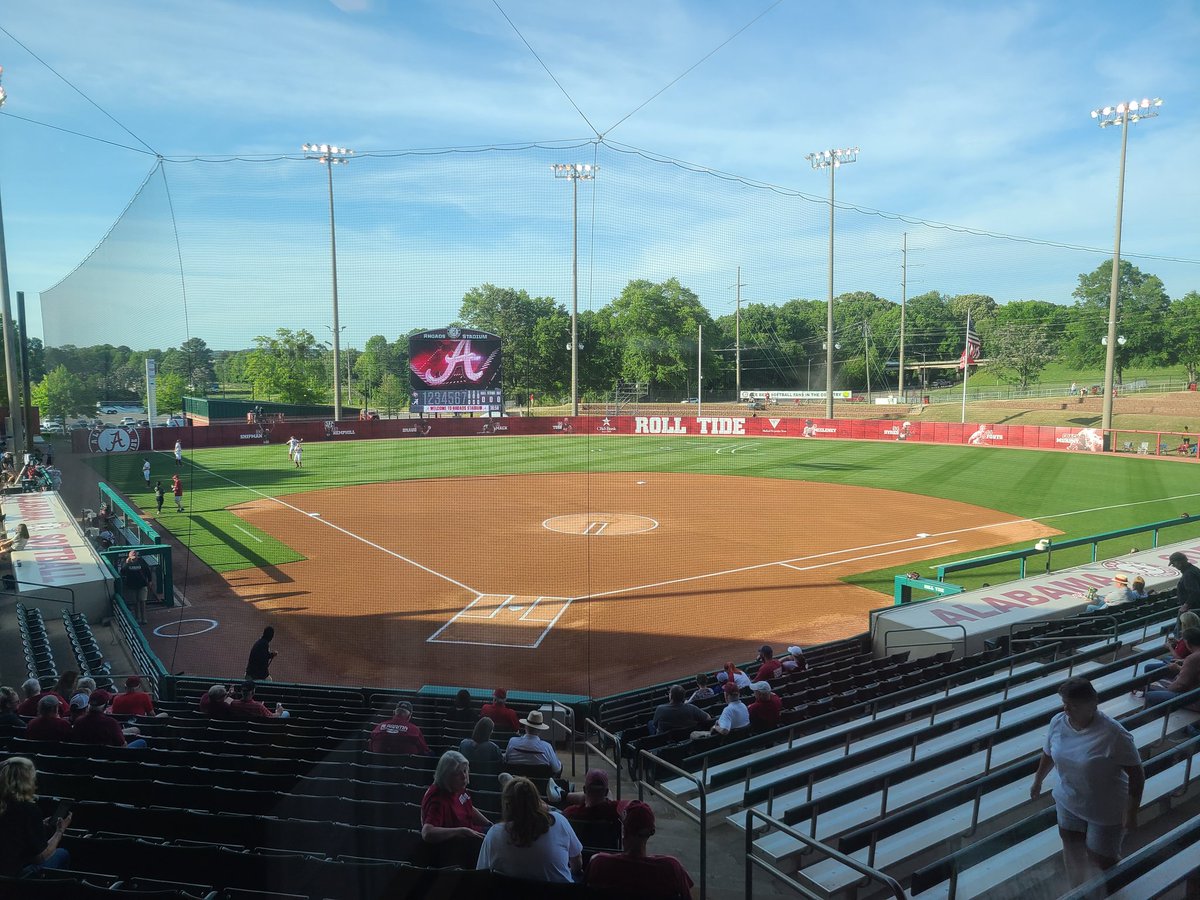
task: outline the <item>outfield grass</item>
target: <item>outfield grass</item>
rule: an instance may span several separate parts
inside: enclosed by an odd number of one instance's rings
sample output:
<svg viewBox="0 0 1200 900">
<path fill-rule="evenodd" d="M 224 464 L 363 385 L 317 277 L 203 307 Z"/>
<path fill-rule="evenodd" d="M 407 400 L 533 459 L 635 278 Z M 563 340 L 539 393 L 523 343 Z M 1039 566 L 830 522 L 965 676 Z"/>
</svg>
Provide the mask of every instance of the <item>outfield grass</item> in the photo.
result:
<svg viewBox="0 0 1200 900">
<path fill-rule="evenodd" d="M 915 510 L 926 495 L 992 508 L 1012 518 L 1038 518 L 1072 538 L 1200 512 L 1200 468 L 1184 463 L 1138 458 L 964 447 L 866 442 L 658 437 L 559 436 L 392 440 L 306 444 L 303 471 L 293 468 L 282 445 L 203 450 L 189 455 L 185 471 L 185 514 L 175 512 L 169 495 L 160 523 L 220 573 L 299 560 L 294 551 L 227 511 L 230 506 L 252 500 L 344 486 L 423 478 L 450 478 L 474 475 L 580 471 L 655 471 L 804 480 L 882 488 L 912 494 Z M 142 483 L 140 453 L 89 457 L 104 480 L 153 512 L 153 497 Z M 871 509 L 796 509 L 797 517 L 855 519 L 870 527 Z M 851 581 L 890 595 L 895 567 L 857 575 Z M 971 586 L 1015 578 L 1015 563 L 1003 570 L 963 573 L 958 581 Z M 1122 539 L 1105 548 L 1107 556 L 1150 545 L 1149 535 Z M 174 470 L 170 453 L 152 455 L 153 477 L 167 481 Z M 1086 547 L 1054 554 L 1055 569 L 1086 560 Z M 1164 542 L 1200 534 L 1200 517 L 1195 525 L 1165 533 Z M 730 510 L 731 524 L 754 513 L 749 510 Z M 502 528 L 503 513 L 497 510 L 496 520 Z"/>
</svg>

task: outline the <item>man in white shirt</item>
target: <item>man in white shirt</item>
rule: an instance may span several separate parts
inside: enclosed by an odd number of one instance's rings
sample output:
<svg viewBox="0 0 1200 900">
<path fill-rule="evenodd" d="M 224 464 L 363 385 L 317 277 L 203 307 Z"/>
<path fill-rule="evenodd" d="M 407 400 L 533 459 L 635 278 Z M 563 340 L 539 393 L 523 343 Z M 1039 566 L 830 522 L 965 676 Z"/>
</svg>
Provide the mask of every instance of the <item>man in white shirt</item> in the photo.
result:
<svg viewBox="0 0 1200 900">
<path fill-rule="evenodd" d="M 726 735 L 734 730 L 748 727 L 750 723 L 748 710 L 740 697 L 740 689 L 735 683 L 727 682 L 724 688 L 726 706 L 712 728 L 712 733 L 716 735 Z"/>
<path fill-rule="evenodd" d="M 1103 599 L 1101 603 L 1089 605 L 1087 611 L 1092 612 L 1114 607 L 1133 602 L 1137 599 L 1129 587 L 1128 576 L 1123 573 L 1119 573 L 1114 576 L 1112 589 Z"/>
<path fill-rule="evenodd" d="M 552 745 L 540 737 L 540 733 L 548 730 L 549 726 L 544 722 L 541 710 L 532 710 L 527 717 L 518 720 L 525 730 L 523 734 L 510 738 L 506 746 L 505 759 L 507 763 L 550 766 L 556 775 L 562 771 L 562 765 Z"/>
</svg>

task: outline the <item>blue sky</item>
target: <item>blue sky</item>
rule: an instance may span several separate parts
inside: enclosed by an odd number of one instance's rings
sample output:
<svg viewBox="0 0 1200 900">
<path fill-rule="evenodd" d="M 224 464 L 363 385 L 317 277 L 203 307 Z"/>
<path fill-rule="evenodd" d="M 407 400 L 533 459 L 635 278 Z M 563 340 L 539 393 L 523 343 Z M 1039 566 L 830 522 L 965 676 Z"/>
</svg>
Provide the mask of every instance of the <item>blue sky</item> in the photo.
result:
<svg viewBox="0 0 1200 900">
<path fill-rule="evenodd" d="M 1099 130 L 1088 116 L 1090 108 L 1144 95 L 1164 97 L 1162 116 L 1131 130 L 1123 248 L 1128 252 L 1200 260 L 1194 211 L 1200 208 L 1200 8 L 1194 3 L 844 3 L 825 8 L 797 2 L 613 2 L 585 5 L 501 0 L 501 6 L 589 120 L 576 111 L 493 3 L 482 0 L 227 2 L 7 0 L 0 24 L 163 156 L 297 154 L 305 140 L 332 141 L 365 152 L 582 140 L 596 137 L 822 198 L 828 182 L 802 158 L 813 149 L 859 145 L 861 160 L 838 175 L 838 201 L 977 229 L 1110 249 L 1120 137 L 1118 129 Z M 70 272 L 106 233 L 152 167 L 155 157 L 21 121 L 15 116 L 146 149 L 2 33 L 0 55 L 9 100 L 0 119 L 0 165 L 11 287 L 32 297 Z M 454 269 L 443 290 L 436 276 L 447 264 L 430 261 L 422 284 L 428 307 L 390 310 L 384 324 L 394 333 L 452 318 L 462 287 L 506 273 L 532 290 L 570 298 L 561 259 L 546 259 L 544 235 L 515 215 Z M 801 243 L 813 257 L 792 271 L 761 250 L 780 229 L 753 241 L 757 254 L 689 239 L 685 271 L 715 314 L 726 313 L 735 266 L 745 261 L 746 298 L 774 302 L 793 296 L 823 297 L 822 212 L 814 205 Z M 977 281 L 1001 300 L 1030 296 L 1066 301 L 1075 273 L 1095 267 L 1093 255 L 1065 267 L 1012 245 L 935 258 L 936 231 L 919 237 L 947 277 L 915 278 L 909 293 L 967 285 L 950 277 L 951 261 L 998 273 Z M 373 331 L 371 278 L 371 233 L 392 213 L 366 214 L 373 172 L 399 197 L 398 177 L 369 159 L 336 172 L 345 215 L 348 337 L 358 344 Z M 583 247 L 599 255 L 583 303 L 600 306 L 628 277 L 668 275 L 676 252 L 668 243 L 615 241 L 606 267 L 609 230 Z M 670 203 L 675 221 L 705 225 L 696 234 L 732 235 L 742 225 L 695 190 L 659 197 L 646 167 L 638 196 L 648 209 Z M 481 209 L 500 162 L 478 176 L 465 159 L 461 176 L 422 185 L 438 206 Z M 874 253 L 853 241 L 872 224 L 843 217 L 851 233 L 840 291 L 862 286 L 889 295 L 887 278 L 868 277 Z M 291 213 L 317 248 L 323 233 L 321 181 L 296 165 L 297 178 L 316 186 Z M 273 322 L 319 330 L 265 302 L 262 318 L 226 326 L 225 343 L 241 344 Z M 534 154 L 542 184 L 528 215 L 553 201 L 552 219 L 564 222 L 566 185 L 548 183 L 551 151 Z M 1173 297 L 1200 287 L 1200 264 L 1138 262 L 1163 277 Z M 189 171 L 173 195 L 183 213 L 207 220 L 202 175 Z M 230 279 L 185 247 L 200 299 L 206 277 Z M 307 253 L 315 304 L 328 279 L 315 249 Z M 711 57 L 627 119 L 629 113 L 728 39 Z M 443 216 L 431 228 L 449 248 L 458 222 Z M 621 216 L 601 216 L 596 225 L 621 230 Z M 893 249 L 895 227 L 875 239 Z M 540 260 L 524 272 L 519 256 Z M 587 146 L 565 158 L 587 159 Z M 863 283 L 849 283 L 860 263 Z M 484 234 L 462 225 L 459 236 Z"/>
</svg>

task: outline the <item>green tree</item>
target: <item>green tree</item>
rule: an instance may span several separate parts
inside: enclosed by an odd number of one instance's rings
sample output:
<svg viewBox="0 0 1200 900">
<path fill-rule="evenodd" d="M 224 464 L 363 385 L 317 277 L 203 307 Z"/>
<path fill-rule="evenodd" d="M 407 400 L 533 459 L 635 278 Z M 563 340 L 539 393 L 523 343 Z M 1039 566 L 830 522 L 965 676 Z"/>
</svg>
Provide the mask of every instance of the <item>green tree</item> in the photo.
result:
<svg viewBox="0 0 1200 900">
<path fill-rule="evenodd" d="M 324 375 L 328 370 L 328 366 L 313 335 L 304 329 L 295 332 L 286 328 L 278 328 L 274 337 L 260 336 L 255 338 L 256 348 L 251 351 L 245 365 L 245 375 L 251 382 L 257 395 L 268 397 L 278 397 L 282 402 L 297 404 L 314 403 L 326 396 Z"/>
<path fill-rule="evenodd" d="M 1126 338 L 1126 344 L 1117 346 L 1115 354 L 1116 380 L 1120 383 L 1123 370 L 1132 363 L 1153 366 L 1166 364 L 1169 353 L 1168 342 L 1163 339 L 1170 302 L 1160 278 L 1143 273 L 1126 260 L 1122 260 L 1118 282 L 1117 333 Z M 1068 362 L 1079 367 L 1104 365 L 1106 350 L 1101 339 L 1107 336 L 1112 260 L 1105 260 L 1094 271 L 1079 275 L 1079 283 L 1073 294 L 1076 299 L 1073 319 L 1068 328 L 1065 350 Z"/>
<path fill-rule="evenodd" d="M 1039 380 L 1040 373 L 1055 357 L 1054 343 L 1042 329 L 1009 325 L 990 328 L 989 332 L 987 357 L 989 361 L 988 371 L 993 372 L 1001 382 L 1017 385 L 1022 390 Z"/>
<path fill-rule="evenodd" d="M 408 407 L 408 400 L 407 381 L 388 371 L 382 377 L 374 397 L 374 402 L 377 407 L 383 410 L 386 416 Z"/>
<path fill-rule="evenodd" d="M 354 372 L 360 392 L 366 397 L 373 398 L 385 375 L 392 371 L 393 359 L 393 350 L 386 337 L 378 334 L 368 339 L 362 352 L 354 363 Z"/>
<path fill-rule="evenodd" d="M 551 297 L 530 297 L 526 291 L 485 284 L 466 292 L 458 314 L 462 324 L 499 335 L 504 340 L 503 369 L 503 382 L 506 392 L 547 391 L 556 383 L 562 384 L 564 363 L 569 357 L 569 316 L 564 308 Z"/>
<path fill-rule="evenodd" d="M 629 381 L 644 381 L 660 388 L 692 392 L 695 386 L 697 329 L 700 324 L 711 327 L 711 317 L 695 293 L 672 278 L 661 283 L 639 280 L 631 281 L 611 304 L 612 327 L 623 339 L 621 377 Z"/>
<path fill-rule="evenodd" d="M 182 410 L 182 401 L 185 394 L 188 390 L 188 386 L 183 375 L 176 372 L 168 372 L 158 376 L 156 389 L 157 407 L 160 414 L 166 415 Z"/>
<path fill-rule="evenodd" d="M 1200 327 L 1196 327 L 1200 321 L 1200 292 L 1192 291 L 1170 304 L 1170 325 L 1165 336 L 1169 348 L 1171 361 L 1184 367 L 1187 373 L 1187 380 L 1194 383 L 1200 380 Z"/>
<path fill-rule="evenodd" d="M 72 374 L 64 365 L 59 365 L 31 388 L 32 399 L 42 418 L 55 418 L 73 415 L 94 413 L 96 401 L 96 389 L 93 379 Z"/>
</svg>

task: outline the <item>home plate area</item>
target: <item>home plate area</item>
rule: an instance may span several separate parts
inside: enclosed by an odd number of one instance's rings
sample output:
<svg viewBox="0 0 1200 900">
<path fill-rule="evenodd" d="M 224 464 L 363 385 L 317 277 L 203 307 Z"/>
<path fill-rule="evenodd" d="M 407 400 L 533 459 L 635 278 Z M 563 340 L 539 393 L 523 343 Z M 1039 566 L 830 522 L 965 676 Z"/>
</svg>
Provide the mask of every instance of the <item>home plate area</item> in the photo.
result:
<svg viewBox="0 0 1200 900">
<path fill-rule="evenodd" d="M 448 643 L 536 649 L 570 604 L 570 598 L 495 594 L 482 594 L 427 639 L 427 643 Z"/>
</svg>

